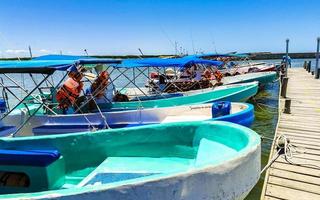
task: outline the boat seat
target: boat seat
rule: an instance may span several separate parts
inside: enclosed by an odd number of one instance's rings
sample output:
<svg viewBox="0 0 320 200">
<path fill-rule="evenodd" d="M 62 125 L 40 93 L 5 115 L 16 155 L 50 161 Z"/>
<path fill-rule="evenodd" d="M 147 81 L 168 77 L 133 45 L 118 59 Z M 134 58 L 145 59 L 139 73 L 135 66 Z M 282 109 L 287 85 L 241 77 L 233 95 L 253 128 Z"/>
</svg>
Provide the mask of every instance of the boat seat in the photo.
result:
<svg viewBox="0 0 320 200">
<path fill-rule="evenodd" d="M 0 152 L 0 165 L 9 165 L 30 166 L 44 166 L 44 167 L 49 165 L 60 158 L 60 153 L 56 150 L 11 150 L 1 149 Z"/>
<path fill-rule="evenodd" d="M 34 150 L 14 150 L 2 149 L 0 152 L 0 177 L 3 182 L 1 183 L 0 188 L 0 194 L 19 193 L 24 193 L 41 191 L 58 189 L 62 186 L 64 182 L 65 172 L 65 165 L 63 157 L 57 150 L 44 150 L 40 149 Z"/>
<path fill-rule="evenodd" d="M 184 171 L 190 168 L 194 164 L 194 159 L 190 159 L 174 157 L 150 158 L 152 157 L 108 157 L 105 161 L 101 163 L 98 167 L 81 182 L 80 182 L 78 186 L 92 185 L 98 183 L 104 184 L 114 182 L 121 181 L 143 177 L 161 173 L 166 173 L 176 171 Z"/>
<path fill-rule="evenodd" d="M 8 136 L 16 131 L 16 127 L 14 126 L 1 126 L 0 129 L 0 137 L 4 137 Z"/>
<path fill-rule="evenodd" d="M 197 155 L 195 162 L 196 166 L 208 164 L 208 163 L 213 164 L 219 164 L 232 157 L 237 154 L 236 150 L 229 147 L 218 142 L 213 141 L 205 138 L 202 138 L 199 143 L 199 145 Z"/>
</svg>

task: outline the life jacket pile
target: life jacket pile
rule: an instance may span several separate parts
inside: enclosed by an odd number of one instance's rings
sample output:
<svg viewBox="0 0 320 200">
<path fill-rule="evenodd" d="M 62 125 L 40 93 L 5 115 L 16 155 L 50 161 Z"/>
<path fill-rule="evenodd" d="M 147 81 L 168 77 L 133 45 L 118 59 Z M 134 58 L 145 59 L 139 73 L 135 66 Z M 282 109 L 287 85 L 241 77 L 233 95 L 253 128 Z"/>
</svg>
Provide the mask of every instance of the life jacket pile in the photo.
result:
<svg viewBox="0 0 320 200">
<path fill-rule="evenodd" d="M 83 88 L 83 84 L 80 80 L 78 81 L 71 77 L 69 77 L 64 83 L 62 87 L 57 91 L 56 98 L 57 102 L 59 103 L 58 108 L 63 109 L 65 109 L 74 104 L 79 96 Z"/>
<path fill-rule="evenodd" d="M 210 70 L 206 69 L 203 73 L 203 77 L 208 80 L 211 80 L 212 78 L 212 74 Z"/>
</svg>

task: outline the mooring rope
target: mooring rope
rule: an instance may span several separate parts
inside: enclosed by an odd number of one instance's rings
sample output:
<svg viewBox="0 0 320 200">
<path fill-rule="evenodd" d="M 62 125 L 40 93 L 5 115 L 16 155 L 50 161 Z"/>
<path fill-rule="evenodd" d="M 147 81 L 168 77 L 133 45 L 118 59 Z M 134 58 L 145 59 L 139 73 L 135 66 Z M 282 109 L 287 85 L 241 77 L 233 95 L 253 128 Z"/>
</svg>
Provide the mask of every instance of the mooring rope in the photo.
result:
<svg viewBox="0 0 320 200">
<path fill-rule="evenodd" d="M 281 134 L 276 138 L 275 143 L 277 151 L 273 156 L 272 158 L 267 164 L 261 171 L 261 174 L 263 174 L 265 170 L 269 168 L 281 155 L 283 155 L 285 160 L 290 164 L 300 166 L 307 166 L 316 168 L 320 169 L 320 166 L 315 164 L 305 163 L 300 163 L 293 161 L 294 155 L 304 154 L 307 152 L 306 148 L 302 147 L 300 147 L 291 143 L 289 138 L 283 134 Z M 272 138 L 264 137 L 266 136 L 261 136 L 261 139 L 273 140 Z"/>
</svg>

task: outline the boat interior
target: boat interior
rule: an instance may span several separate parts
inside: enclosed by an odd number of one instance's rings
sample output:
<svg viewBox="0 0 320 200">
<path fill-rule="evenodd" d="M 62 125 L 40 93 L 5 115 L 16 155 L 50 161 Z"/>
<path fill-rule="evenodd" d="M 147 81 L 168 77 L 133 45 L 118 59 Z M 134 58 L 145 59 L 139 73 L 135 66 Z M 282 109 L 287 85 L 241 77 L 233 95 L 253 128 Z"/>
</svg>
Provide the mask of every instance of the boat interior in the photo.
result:
<svg viewBox="0 0 320 200">
<path fill-rule="evenodd" d="M 208 164 L 215 166 L 234 158 L 249 145 L 250 139 L 245 131 L 238 129 L 235 125 L 225 126 L 225 122 L 191 122 L 187 124 L 181 123 L 148 126 L 143 128 L 137 127 L 128 129 L 106 130 L 102 131 L 51 136 L 15 138 L 1 138 L 0 143 L 1 148 L 0 153 L 1 157 L 0 162 L 0 194 L 27 193 L 45 191 L 50 192 L 62 189 L 79 189 L 103 184 L 106 187 L 173 176 L 179 173 L 187 173 L 195 169 L 204 167 Z"/>
</svg>

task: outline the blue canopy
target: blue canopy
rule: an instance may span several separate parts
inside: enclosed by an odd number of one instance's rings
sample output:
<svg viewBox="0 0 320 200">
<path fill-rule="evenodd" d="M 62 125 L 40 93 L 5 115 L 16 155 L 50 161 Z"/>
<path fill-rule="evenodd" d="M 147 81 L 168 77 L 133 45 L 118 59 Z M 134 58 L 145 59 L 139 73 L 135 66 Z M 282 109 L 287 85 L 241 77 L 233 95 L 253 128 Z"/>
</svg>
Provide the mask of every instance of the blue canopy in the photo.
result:
<svg viewBox="0 0 320 200">
<path fill-rule="evenodd" d="M 156 58 L 136 59 L 129 59 L 123 60 L 121 64 L 116 66 L 116 67 L 127 68 L 148 67 L 161 67 L 165 68 L 170 67 L 184 67 L 188 66 L 192 64 L 205 64 L 215 66 L 219 66 L 223 65 L 223 62 L 217 61 L 208 60 L 192 57 L 186 57 L 182 58 L 174 58 L 166 59 Z"/>
<path fill-rule="evenodd" d="M 40 60 L 18 61 L 0 61 L 0 73 L 35 73 L 50 74 L 57 70 L 61 71 L 65 71 L 72 67 L 76 66 L 80 64 L 117 64 L 121 63 L 121 60 L 99 59 L 82 59 L 80 60 Z"/>
</svg>

